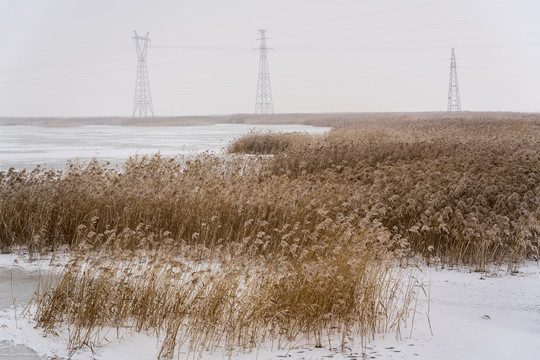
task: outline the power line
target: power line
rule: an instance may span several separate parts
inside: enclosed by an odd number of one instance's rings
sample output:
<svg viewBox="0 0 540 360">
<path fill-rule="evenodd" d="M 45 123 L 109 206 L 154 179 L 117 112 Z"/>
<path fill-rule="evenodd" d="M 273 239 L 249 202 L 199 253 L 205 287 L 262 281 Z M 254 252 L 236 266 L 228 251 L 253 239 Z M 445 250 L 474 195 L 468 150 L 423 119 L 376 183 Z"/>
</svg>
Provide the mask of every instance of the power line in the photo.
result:
<svg viewBox="0 0 540 360">
<path fill-rule="evenodd" d="M 330 34 L 334 33 L 341 40 L 344 36 L 338 32 L 345 32 L 354 31 L 355 39 L 359 33 L 371 39 L 382 36 L 392 36 L 396 34 L 403 34 L 409 32 L 424 32 L 428 30 L 472 24 L 489 21 L 499 18 L 506 18 L 525 14 L 529 15 L 540 11 L 540 7 L 536 6 L 517 11 L 473 16 L 460 19 L 455 19 L 434 23 L 418 23 L 414 22 L 410 26 L 411 20 L 418 18 L 425 18 L 432 19 L 437 15 L 443 15 L 449 13 L 457 12 L 462 13 L 464 9 L 444 12 L 420 15 L 414 17 L 374 23 L 369 26 L 360 26 L 315 30 L 310 31 L 310 34 Z M 301 36 L 305 36 L 303 32 L 295 32 L 283 35 L 273 36 L 273 39 L 280 38 L 292 38 Z M 383 25 L 390 25 L 383 27 L 383 30 L 371 31 L 370 27 L 374 29 L 379 29 Z M 481 8 L 484 6 L 474 6 L 469 9 Z M 397 24 L 402 21 L 407 21 L 405 25 Z M 299 44 L 291 46 L 304 46 L 305 42 Z M 320 36 L 318 36 L 319 42 L 320 40 Z"/>
<path fill-rule="evenodd" d="M 121 68 L 109 69 L 105 70 L 86 72 L 71 74 L 51 76 L 32 78 L 23 79 L 7 80 L 0 80 L 0 84 L 3 83 L 10 83 L 27 82 L 56 79 L 78 77 L 82 76 L 99 74 L 104 73 L 118 72 L 122 71 L 133 70 L 133 67 L 123 67 Z"/>
<path fill-rule="evenodd" d="M 180 49 L 184 50 L 207 51 L 229 51 L 233 50 L 244 51 L 248 51 L 251 49 L 245 48 L 224 47 L 210 46 L 192 46 L 170 45 L 162 45 L 160 46 L 153 46 L 153 48 L 164 49 Z"/>
<path fill-rule="evenodd" d="M 26 65 L 7 69 L 0 68 L 0 73 L 32 72 L 38 70 L 48 70 L 58 68 L 63 68 L 67 66 L 75 66 L 84 65 L 92 63 L 105 62 L 111 61 L 113 58 L 122 56 L 128 53 L 128 48 L 118 48 L 108 50 L 104 49 L 94 53 L 96 56 L 92 56 L 93 53 L 87 53 L 65 58 L 48 59 L 44 61 L 31 63 Z M 129 49 L 129 53 L 133 50 Z"/>
</svg>

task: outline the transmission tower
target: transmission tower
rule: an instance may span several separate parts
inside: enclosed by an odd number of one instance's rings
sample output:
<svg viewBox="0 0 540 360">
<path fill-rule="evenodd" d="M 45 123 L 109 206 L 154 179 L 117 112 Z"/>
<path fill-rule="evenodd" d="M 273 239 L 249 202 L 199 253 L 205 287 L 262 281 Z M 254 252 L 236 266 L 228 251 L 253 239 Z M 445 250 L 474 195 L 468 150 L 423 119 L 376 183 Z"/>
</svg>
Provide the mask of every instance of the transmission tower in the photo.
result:
<svg viewBox="0 0 540 360">
<path fill-rule="evenodd" d="M 266 30 L 259 29 L 260 40 L 260 44 L 259 48 L 260 56 L 257 85 L 255 113 L 258 114 L 273 114 L 273 104 L 269 71 L 267 53 L 269 49 L 266 44 Z"/>
<path fill-rule="evenodd" d="M 459 90 L 456 63 L 454 47 L 453 49 L 452 47 L 451 56 L 450 77 L 449 82 L 448 103 L 447 112 L 461 112 L 461 107 Z"/>
<path fill-rule="evenodd" d="M 150 89 L 148 72 L 146 60 L 148 46 L 150 41 L 148 37 L 148 33 L 143 37 L 138 35 L 135 30 L 133 40 L 134 38 L 137 54 L 137 69 L 133 113 L 132 117 L 134 117 L 138 114 L 139 117 L 143 117 L 154 116 L 151 96 Z"/>
</svg>

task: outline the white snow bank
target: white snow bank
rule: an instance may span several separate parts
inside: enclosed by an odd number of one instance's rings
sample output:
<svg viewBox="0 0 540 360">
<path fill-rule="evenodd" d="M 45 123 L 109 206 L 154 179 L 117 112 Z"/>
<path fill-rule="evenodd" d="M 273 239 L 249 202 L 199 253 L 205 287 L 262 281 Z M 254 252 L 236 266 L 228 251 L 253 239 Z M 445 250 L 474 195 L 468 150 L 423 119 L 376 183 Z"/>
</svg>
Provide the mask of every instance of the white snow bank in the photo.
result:
<svg viewBox="0 0 540 360">
<path fill-rule="evenodd" d="M 403 341 L 397 341 L 393 338 L 379 336 L 366 352 L 369 358 L 402 359 L 487 359 L 491 360 L 515 359 L 526 360 L 539 359 L 540 329 L 540 269 L 536 263 L 530 262 L 523 266 L 517 274 L 500 273 L 494 276 L 460 270 L 442 270 L 426 269 L 425 284 L 431 282 L 429 319 L 431 323 L 432 336 L 427 318 L 428 303 L 425 299 L 418 305 L 414 328 L 411 338 L 409 332 L 403 333 Z"/>
<path fill-rule="evenodd" d="M 64 265 L 69 256 L 66 254 L 58 254 L 53 257 L 49 256 L 34 256 L 30 257 L 27 253 L 23 252 L 20 253 L 14 252 L 7 254 L 0 254 L 0 269 L 15 269 L 27 272 L 47 271 L 53 268 L 60 267 Z"/>
</svg>

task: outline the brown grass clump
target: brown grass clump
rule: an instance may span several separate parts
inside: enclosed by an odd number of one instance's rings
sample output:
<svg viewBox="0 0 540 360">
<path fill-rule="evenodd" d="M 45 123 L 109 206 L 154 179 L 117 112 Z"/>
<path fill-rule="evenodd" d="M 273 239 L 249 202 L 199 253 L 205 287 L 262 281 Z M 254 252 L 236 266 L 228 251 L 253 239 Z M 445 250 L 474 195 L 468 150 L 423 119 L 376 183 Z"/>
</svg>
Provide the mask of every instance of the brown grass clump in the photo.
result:
<svg viewBox="0 0 540 360">
<path fill-rule="evenodd" d="M 317 235 L 332 234 L 332 244 L 315 243 L 303 247 L 304 240 L 277 233 L 269 237 L 282 240 L 271 256 L 266 253 L 267 236 L 259 235 L 253 242 L 248 239 L 229 247 L 208 248 L 203 245 L 176 244 L 165 237 L 157 249 L 145 250 L 144 246 L 133 252 L 121 248 L 103 253 L 81 254 L 69 262 L 55 281 L 34 299 L 36 307 L 35 317 L 39 326 L 52 333 L 64 323 L 69 326 L 69 348 L 74 349 L 99 344 L 110 330 L 116 328 L 117 336 L 124 328 L 155 333 L 162 341 L 159 358 L 169 358 L 180 348 L 196 357 L 206 351 L 224 350 L 230 354 L 236 350 L 250 350 L 269 340 L 278 348 L 287 348 L 299 343 L 320 346 L 328 341 L 342 347 L 355 339 L 365 342 L 377 332 L 395 330 L 398 334 L 406 319 L 417 290 L 413 290 L 417 280 L 396 267 L 396 245 L 388 233 L 375 224 L 353 217 L 339 224 L 329 220 L 319 227 Z M 141 243 L 140 233 L 126 231 L 124 236 Z M 147 232 L 143 238 L 154 240 L 161 236 Z"/>
<path fill-rule="evenodd" d="M 256 154 L 263 155 L 280 153 L 293 146 L 309 146 L 314 136 L 303 133 L 285 133 L 259 132 L 251 131 L 249 134 L 242 137 L 231 143 L 228 149 L 229 153 L 235 153 Z"/>
</svg>

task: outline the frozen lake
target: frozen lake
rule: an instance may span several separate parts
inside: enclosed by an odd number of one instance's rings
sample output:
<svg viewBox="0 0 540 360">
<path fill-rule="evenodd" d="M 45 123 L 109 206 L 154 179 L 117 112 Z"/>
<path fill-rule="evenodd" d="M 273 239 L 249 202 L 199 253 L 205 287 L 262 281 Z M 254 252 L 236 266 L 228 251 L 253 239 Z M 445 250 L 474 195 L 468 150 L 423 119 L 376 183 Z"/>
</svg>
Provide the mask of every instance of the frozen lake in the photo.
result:
<svg viewBox="0 0 540 360">
<path fill-rule="evenodd" d="M 255 125 L 233 124 L 219 124 L 208 126 L 142 127 L 116 126 L 49 127 L 27 126 L 0 126 L 0 171 L 13 167 L 18 170 L 35 168 L 38 164 L 45 168 L 64 169 L 67 160 L 77 158 L 84 161 L 97 157 L 115 164 L 121 163 L 131 155 L 140 154 L 150 154 L 159 152 L 164 155 L 188 154 L 206 151 L 220 152 L 233 140 L 252 131 L 295 132 L 304 132 L 320 134 L 329 130 L 329 128 L 298 125 Z"/>
</svg>

